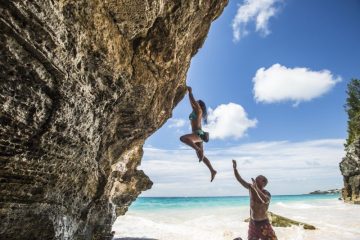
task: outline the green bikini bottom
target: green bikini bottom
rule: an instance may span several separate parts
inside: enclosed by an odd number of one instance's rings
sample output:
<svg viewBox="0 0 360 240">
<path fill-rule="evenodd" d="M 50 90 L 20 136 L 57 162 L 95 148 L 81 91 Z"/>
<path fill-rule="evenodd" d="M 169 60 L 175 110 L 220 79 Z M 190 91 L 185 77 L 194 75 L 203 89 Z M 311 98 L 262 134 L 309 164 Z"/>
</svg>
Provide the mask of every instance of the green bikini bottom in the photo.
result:
<svg viewBox="0 0 360 240">
<path fill-rule="evenodd" d="M 200 138 L 202 138 L 200 137 L 205 135 L 205 132 L 201 129 L 197 130 L 193 133 L 197 134 Z"/>
<path fill-rule="evenodd" d="M 193 132 L 200 137 L 203 141 L 208 142 L 209 140 L 209 134 L 201 129 L 199 129 Z"/>
</svg>

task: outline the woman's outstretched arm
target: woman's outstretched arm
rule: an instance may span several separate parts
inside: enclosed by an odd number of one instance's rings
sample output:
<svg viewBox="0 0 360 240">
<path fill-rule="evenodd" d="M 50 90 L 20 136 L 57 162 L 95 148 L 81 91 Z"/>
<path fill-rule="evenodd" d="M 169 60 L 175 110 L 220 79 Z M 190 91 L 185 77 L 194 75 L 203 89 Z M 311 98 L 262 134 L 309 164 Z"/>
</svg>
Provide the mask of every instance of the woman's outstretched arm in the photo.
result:
<svg viewBox="0 0 360 240">
<path fill-rule="evenodd" d="M 187 86 L 189 97 L 190 102 L 193 109 L 197 112 L 200 110 L 201 110 L 201 109 L 198 103 L 195 99 L 192 93 L 192 88 L 188 86 Z"/>
</svg>

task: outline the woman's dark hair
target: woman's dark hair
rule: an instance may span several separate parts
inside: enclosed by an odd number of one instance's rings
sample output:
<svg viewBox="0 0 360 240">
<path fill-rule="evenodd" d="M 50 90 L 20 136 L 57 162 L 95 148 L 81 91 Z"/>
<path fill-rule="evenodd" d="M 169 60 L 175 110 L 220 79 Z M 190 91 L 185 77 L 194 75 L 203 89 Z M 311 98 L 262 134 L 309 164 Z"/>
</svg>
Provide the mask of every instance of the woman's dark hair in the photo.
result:
<svg viewBox="0 0 360 240">
<path fill-rule="evenodd" d="M 202 110 L 202 117 L 204 121 L 205 124 L 207 124 L 207 118 L 208 116 L 206 107 L 205 103 L 201 100 L 198 100 L 198 102 Z"/>
</svg>

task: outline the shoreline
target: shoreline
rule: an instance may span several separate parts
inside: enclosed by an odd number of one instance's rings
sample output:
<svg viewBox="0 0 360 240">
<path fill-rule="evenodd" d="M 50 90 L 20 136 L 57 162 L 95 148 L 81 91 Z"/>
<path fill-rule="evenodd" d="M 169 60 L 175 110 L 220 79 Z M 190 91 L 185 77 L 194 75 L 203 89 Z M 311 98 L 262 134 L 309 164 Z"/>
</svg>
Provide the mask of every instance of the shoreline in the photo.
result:
<svg viewBox="0 0 360 240">
<path fill-rule="evenodd" d="M 138 199 L 145 198 L 231 198 L 246 197 L 250 197 L 247 195 L 234 195 L 230 196 L 139 196 Z M 290 196 L 296 196 L 315 195 L 341 195 L 341 193 L 328 193 L 318 194 L 305 193 L 301 194 L 288 194 L 272 195 L 272 197 L 278 197 L 285 196 L 283 197 Z"/>
<path fill-rule="evenodd" d="M 147 240 L 151 239 L 162 240 L 174 239 L 175 240 L 181 240 L 185 239 L 190 240 L 232 240 L 236 237 L 241 237 L 246 240 L 248 224 L 243 221 L 249 216 L 249 207 L 245 197 L 217 197 L 218 201 L 214 201 L 214 198 L 180 198 L 188 202 L 184 205 L 178 202 L 179 198 L 157 198 L 154 204 L 154 199 L 144 199 L 141 207 L 130 207 L 129 212 L 116 220 L 113 230 L 116 232 L 115 239 L 119 240 L 132 239 Z M 299 195 L 287 197 L 287 201 L 273 201 L 270 205 L 269 211 L 288 218 L 313 225 L 318 229 L 314 230 L 305 230 L 301 227 L 295 226 L 283 228 L 284 227 L 275 227 L 278 238 L 282 240 L 320 240 L 324 239 L 343 240 L 355 240 L 360 239 L 360 224 L 357 220 L 360 213 L 360 206 L 345 203 L 337 199 L 337 193 L 324 198 L 320 195 Z M 191 200 L 200 201 L 201 205 L 192 204 Z M 239 199 L 244 200 L 239 203 Z M 280 199 L 285 197 L 281 196 Z"/>
</svg>

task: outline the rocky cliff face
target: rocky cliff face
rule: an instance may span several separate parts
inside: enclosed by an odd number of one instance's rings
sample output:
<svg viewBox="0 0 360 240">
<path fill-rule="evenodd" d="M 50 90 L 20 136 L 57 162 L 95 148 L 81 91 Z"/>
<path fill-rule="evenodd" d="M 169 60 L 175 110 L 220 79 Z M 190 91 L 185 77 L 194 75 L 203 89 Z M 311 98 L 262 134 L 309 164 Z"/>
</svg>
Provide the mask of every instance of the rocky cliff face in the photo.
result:
<svg viewBox="0 0 360 240">
<path fill-rule="evenodd" d="M 344 179 L 344 187 L 342 193 L 343 199 L 347 202 L 355 203 L 360 205 L 360 138 L 356 140 L 346 148 L 346 155 L 343 159 L 340 164 L 340 169 Z"/>
<path fill-rule="evenodd" d="M 205 1 L 201 0 L 79 0 L 75 1 L 67 0 L 0 0 L 0 200 L 0 239 L 111 239 L 111 226 L 117 216 L 125 213 L 129 205 L 142 191 L 150 188 L 152 183 L 142 171 L 136 170 L 141 161 L 143 141 L 161 126 L 171 115 L 172 110 L 185 94 L 185 79 L 191 58 L 203 44 L 212 21 L 219 16 L 228 0 Z"/>
</svg>

